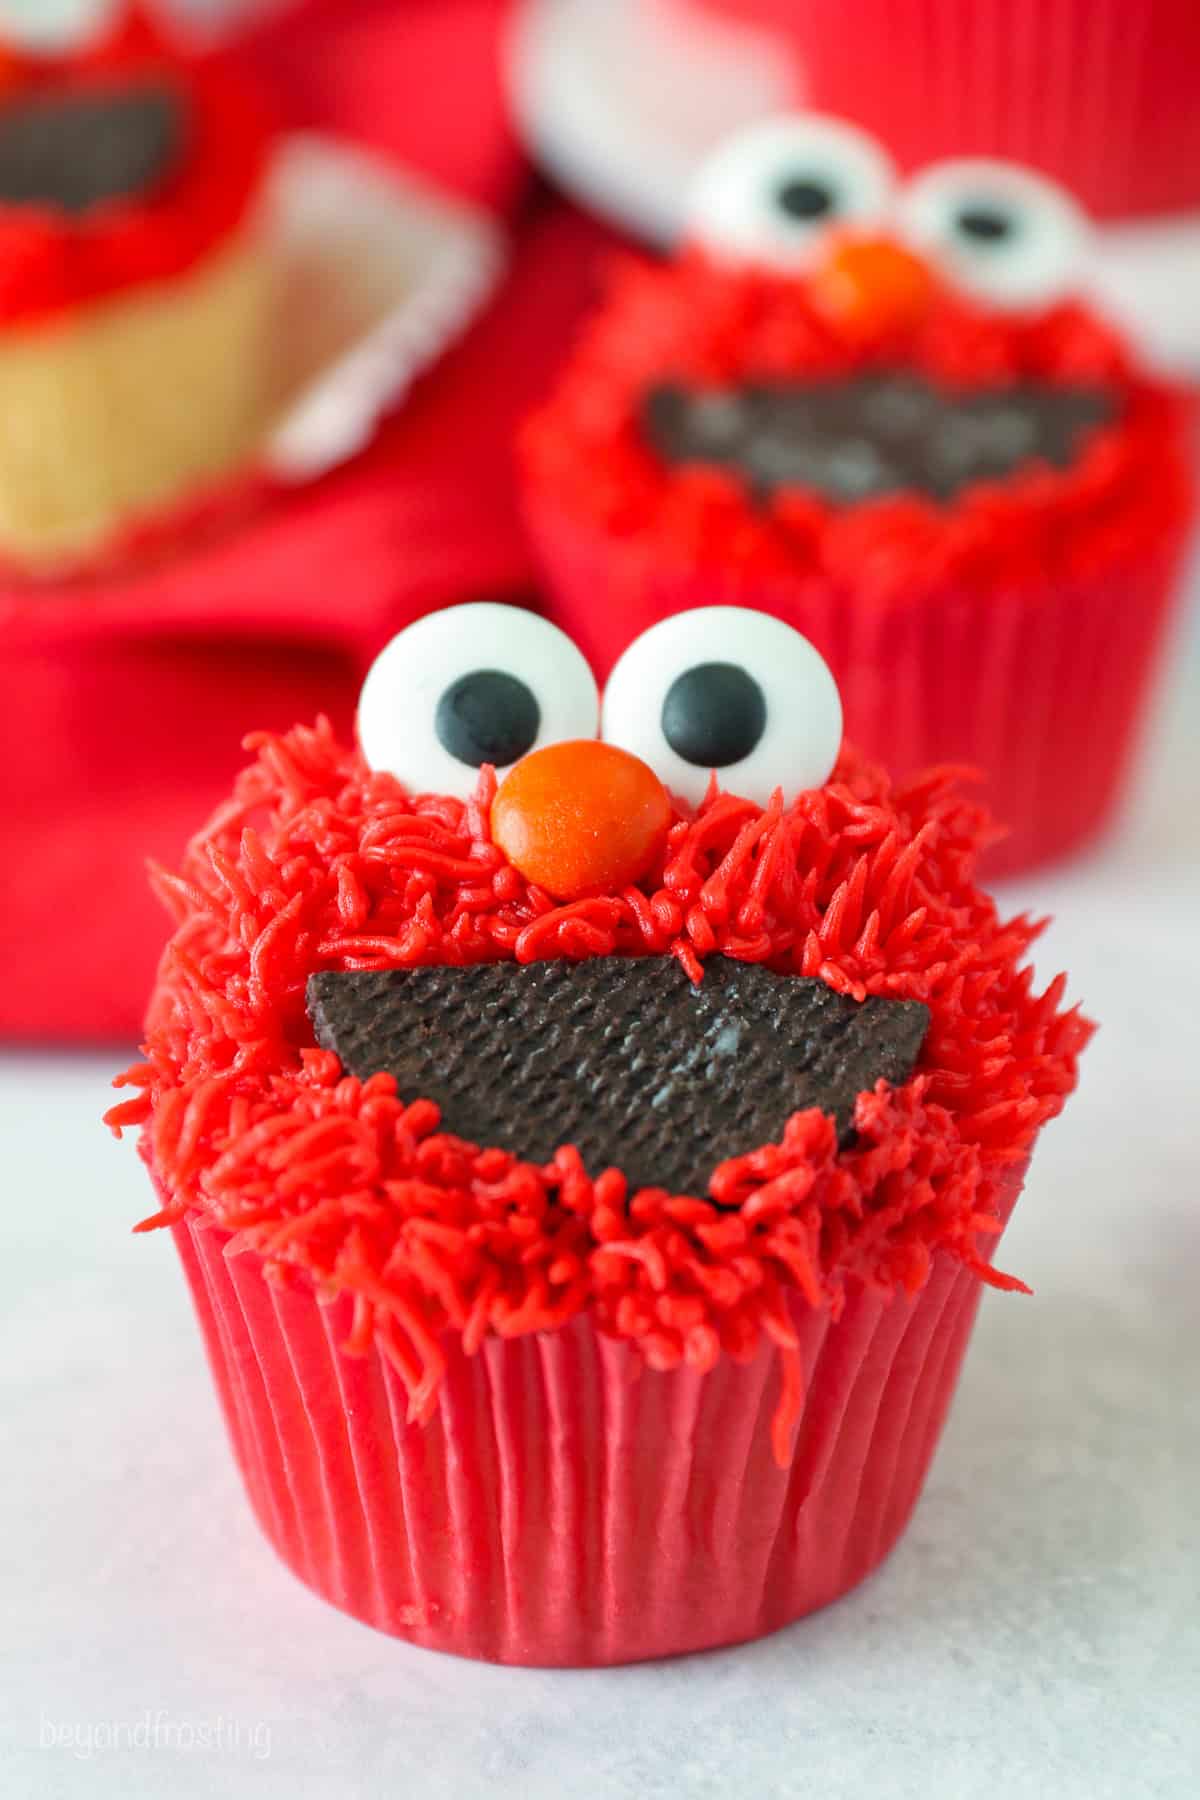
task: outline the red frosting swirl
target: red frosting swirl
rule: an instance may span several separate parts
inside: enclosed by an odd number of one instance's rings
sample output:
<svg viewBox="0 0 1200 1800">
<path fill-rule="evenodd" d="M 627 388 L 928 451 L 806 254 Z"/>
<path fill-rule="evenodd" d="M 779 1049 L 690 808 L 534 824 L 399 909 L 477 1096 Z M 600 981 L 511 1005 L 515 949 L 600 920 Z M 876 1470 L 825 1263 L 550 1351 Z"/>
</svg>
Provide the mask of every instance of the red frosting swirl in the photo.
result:
<svg viewBox="0 0 1200 1800">
<path fill-rule="evenodd" d="M 727 569 L 757 580 L 812 573 L 898 603 L 935 585 L 1002 595 L 1030 583 L 1083 579 L 1127 562 L 1139 566 L 1188 515 L 1191 479 L 1179 398 L 1140 370 L 1120 337 L 1081 304 L 1063 304 L 1039 316 L 1002 315 L 941 288 L 922 317 L 867 336 L 823 312 L 804 278 L 720 265 L 694 249 L 661 267 L 629 260 L 615 270 L 610 298 L 589 326 L 552 398 L 528 426 L 523 444 L 525 468 L 540 499 L 678 569 Z M 1114 419 L 1090 433 L 1073 465 L 1061 470 L 1034 462 L 1003 479 L 977 483 L 948 505 L 913 492 L 838 506 L 810 490 L 781 487 L 762 505 L 735 472 L 699 466 L 670 467 L 652 451 L 640 425 L 645 391 L 663 379 L 717 387 L 747 379 L 846 379 L 873 369 L 911 370 L 948 389 L 975 389 L 1023 380 L 1100 385 L 1114 396 Z"/>
</svg>

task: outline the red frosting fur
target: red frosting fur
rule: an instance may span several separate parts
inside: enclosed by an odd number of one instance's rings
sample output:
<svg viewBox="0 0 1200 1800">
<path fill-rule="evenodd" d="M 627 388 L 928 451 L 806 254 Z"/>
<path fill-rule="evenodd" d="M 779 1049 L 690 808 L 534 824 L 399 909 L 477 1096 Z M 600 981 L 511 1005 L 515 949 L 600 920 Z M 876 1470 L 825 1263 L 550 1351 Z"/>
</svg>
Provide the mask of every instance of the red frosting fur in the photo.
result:
<svg viewBox="0 0 1200 1800">
<path fill-rule="evenodd" d="M 727 568 L 750 580 L 809 572 L 849 586 L 858 596 L 900 601 L 932 586 L 994 591 L 1106 573 L 1126 559 L 1139 564 L 1188 514 L 1189 476 L 1179 398 L 1138 372 L 1121 339 L 1080 305 L 1062 305 L 1040 316 L 1012 316 L 980 308 L 942 288 L 923 323 L 866 338 L 822 315 L 803 280 L 756 269 L 730 269 L 693 250 L 662 266 L 628 260 L 614 269 L 611 295 L 585 333 L 554 396 L 525 429 L 522 458 L 539 497 L 657 558 L 691 569 Z M 780 489 L 766 506 L 753 502 L 738 475 L 709 468 L 670 468 L 646 445 L 639 424 L 639 403 L 648 386 L 667 379 L 718 385 L 756 377 L 838 378 L 874 367 L 921 371 L 938 384 L 972 389 L 1016 378 L 1104 383 L 1118 400 L 1118 415 L 1092 435 L 1074 465 L 1063 471 L 1036 464 L 1002 481 L 978 484 L 949 506 L 909 493 L 839 508 L 809 490 Z"/>
<path fill-rule="evenodd" d="M 848 749 L 827 787 L 763 808 L 713 789 L 694 818 L 677 815 L 661 865 L 641 886 L 564 906 L 527 884 L 491 842 L 487 821 L 495 779 L 485 770 L 475 801 L 409 796 L 391 776 L 374 774 L 321 723 L 247 741 L 259 756 L 186 856 L 179 876 L 156 872 L 157 887 L 177 921 L 149 1010 L 144 1060 L 119 1081 L 139 1091 L 108 1114 L 112 1127 L 145 1124 L 142 1149 L 165 1202 L 148 1227 L 197 1212 L 235 1234 L 229 1252 L 257 1251 L 271 1279 L 305 1276 L 323 1293 L 354 1297 L 353 1351 L 375 1341 L 408 1383 L 414 1417 L 432 1406 L 443 1366 L 440 1335 L 457 1332 L 470 1352 L 484 1337 L 552 1329 L 587 1308 L 600 1330 L 632 1342 L 654 1368 L 752 1355 L 765 1335 L 785 1359 L 775 1450 L 783 1460 L 801 1388 L 791 1303 L 840 1310 L 848 1280 L 888 1293 L 920 1289 L 935 1251 L 950 1253 L 996 1285 L 1019 1285 L 989 1269 L 984 1246 L 1041 1125 L 1061 1109 L 1091 1027 L 1062 1003 L 1062 978 L 1038 998 L 1022 960 L 1039 927 L 1025 918 L 1004 923 L 973 881 L 973 864 L 991 829 L 948 769 L 900 786 Z M 345 1078 L 334 1055 L 315 1047 L 303 1000 L 310 971 L 614 954 L 673 953 L 698 981 L 706 956 L 718 952 L 824 980 L 840 993 L 920 999 L 932 1021 L 917 1074 L 906 1086 L 859 1096 L 854 1146 L 839 1151 L 832 1122 L 817 1110 L 793 1115 L 778 1143 L 753 1147 L 719 1167 L 704 1198 L 648 1188 L 631 1194 L 617 1169 L 586 1171 L 569 1145 L 544 1167 L 448 1135 L 431 1100 L 397 1095 L 392 1077 Z"/>
<path fill-rule="evenodd" d="M 75 216 L 50 207 L 0 205 L 0 324 L 27 324 L 50 319 L 132 286 L 171 280 L 185 273 L 238 230 L 260 189 L 275 131 L 263 97 L 228 62 L 216 57 L 190 59 L 155 46 L 136 33 L 123 37 L 117 47 L 68 67 L 29 68 L 19 88 L 7 90 L 0 102 L 46 94 L 96 93 L 146 80 L 171 83 L 185 99 L 187 136 L 177 165 L 154 191 Z"/>
</svg>

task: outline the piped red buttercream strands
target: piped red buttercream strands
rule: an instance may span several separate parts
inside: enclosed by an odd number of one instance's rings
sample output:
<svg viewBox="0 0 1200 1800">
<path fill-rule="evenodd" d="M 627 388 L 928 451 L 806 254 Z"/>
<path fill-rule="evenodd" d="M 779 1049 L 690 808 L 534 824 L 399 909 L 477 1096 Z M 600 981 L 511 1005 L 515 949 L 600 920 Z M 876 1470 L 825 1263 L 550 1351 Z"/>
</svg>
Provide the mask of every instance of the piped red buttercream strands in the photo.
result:
<svg viewBox="0 0 1200 1800">
<path fill-rule="evenodd" d="M 583 1310 L 658 1370 L 754 1356 L 765 1337 L 785 1363 L 774 1448 L 785 1461 L 803 1386 L 790 1306 L 840 1309 L 850 1280 L 887 1295 L 919 1290 L 937 1250 L 953 1255 L 994 1285 L 1016 1286 L 985 1261 L 1002 1188 L 1072 1087 L 1089 1025 L 1061 1003 L 1061 982 L 1038 998 L 1022 961 L 1039 927 L 1024 917 L 1004 924 L 973 882 L 973 865 L 990 827 L 947 770 L 894 789 L 880 770 L 846 751 L 828 787 L 764 809 L 713 790 L 695 818 L 674 821 L 661 866 L 637 889 L 560 906 L 522 880 L 490 841 L 487 819 L 495 781 L 486 770 L 474 801 L 408 796 L 391 777 L 375 775 L 321 723 L 247 741 L 258 757 L 174 874 L 155 877 L 176 924 L 149 1013 L 144 1058 L 119 1080 L 137 1091 L 108 1114 L 115 1130 L 135 1123 L 164 1204 L 147 1228 L 196 1211 L 235 1233 L 230 1252 L 256 1251 L 271 1279 L 309 1278 L 321 1295 L 348 1294 L 356 1302 L 350 1352 L 376 1344 L 406 1382 L 414 1417 L 426 1416 L 437 1395 L 444 1333 L 458 1333 L 469 1353 L 485 1338 L 553 1330 Z M 817 1111 L 793 1115 L 778 1143 L 751 1147 L 716 1170 L 707 1197 L 629 1188 L 619 1170 L 587 1170 L 569 1145 L 544 1167 L 450 1136 L 429 1099 L 399 1094 L 386 1074 L 360 1083 L 314 1043 L 304 1004 L 311 971 L 618 954 L 675 954 L 698 980 L 712 952 L 822 978 L 842 993 L 922 999 L 933 1016 L 919 1071 L 908 1085 L 859 1097 L 854 1146 L 839 1152 L 833 1124 Z"/>
<path fill-rule="evenodd" d="M 1045 313 L 1004 315 L 940 290 L 928 315 L 868 338 L 829 319 L 802 278 L 714 262 L 696 249 L 662 265 L 625 260 L 614 269 L 610 298 L 591 321 L 554 394 L 523 433 L 523 459 L 538 498 L 675 573 L 722 571 L 729 582 L 762 583 L 807 572 L 845 588 L 856 604 L 919 605 L 932 587 L 993 594 L 998 599 L 1153 561 L 1189 515 L 1191 482 L 1180 398 L 1139 371 L 1118 335 L 1081 305 L 1066 302 Z M 846 380 L 872 369 L 911 371 L 950 391 L 1032 380 L 1045 384 L 1097 383 L 1113 396 L 1114 418 L 1090 434 L 1070 468 L 1035 462 L 1001 480 L 977 483 L 949 505 L 909 492 L 842 507 L 800 487 L 782 488 L 764 505 L 736 472 L 698 465 L 669 467 L 648 446 L 640 419 L 644 395 L 662 380 L 712 387 L 775 379 Z"/>
</svg>

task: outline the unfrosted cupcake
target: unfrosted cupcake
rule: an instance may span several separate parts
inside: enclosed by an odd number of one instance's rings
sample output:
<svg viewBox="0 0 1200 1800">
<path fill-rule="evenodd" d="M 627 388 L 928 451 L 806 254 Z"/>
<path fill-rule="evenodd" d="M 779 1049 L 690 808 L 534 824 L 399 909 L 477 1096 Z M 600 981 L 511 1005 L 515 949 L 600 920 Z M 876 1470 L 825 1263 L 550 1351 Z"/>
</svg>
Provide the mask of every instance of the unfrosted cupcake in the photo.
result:
<svg viewBox="0 0 1200 1800">
<path fill-rule="evenodd" d="M 628 648 L 603 699 L 570 641 L 531 613 L 474 605 L 427 617 L 388 646 L 361 695 L 359 750 L 336 742 L 327 724 L 251 741 L 257 758 L 160 892 L 177 920 L 148 1013 L 144 1057 L 110 1123 L 142 1126 L 141 1149 L 187 1272 L 235 1451 L 262 1529 L 291 1568 L 336 1606 L 417 1644 L 515 1664 L 606 1664 L 736 1642 L 783 1625 L 851 1588 L 890 1550 L 915 1504 L 951 1397 L 982 1284 L 1015 1287 L 990 1264 L 1042 1124 L 1063 1107 L 1089 1027 L 1062 1003 L 1062 979 L 1038 995 L 1023 961 L 1036 928 L 1000 918 L 973 876 L 987 821 L 944 772 L 894 786 L 879 767 L 843 746 L 837 690 L 819 655 L 779 620 L 717 609 L 662 624 Z"/>
<path fill-rule="evenodd" d="M 717 154 L 696 185 L 689 245 L 664 266 L 626 265 L 524 440 L 528 511 L 549 580 L 550 609 L 603 673 L 633 634 L 673 610 L 729 601 L 771 611 L 802 629 L 828 658 L 841 686 L 851 738 L 902 771 L 951 758 L 986 769 L 989 801 L 1013 831 L 993 870 L 1063 853 L 1093 835 L 1110 815 L 1142 712 L 1184 545 L 1191 487 L 1180 402 L 1075 294 L 1085 224 L 1065 193 L 1012 165 L 967 161 L 933 166 L 899 191 L 885 154 L 865 135 L 835 121 L 795 116 L 754 128 Z"/>
<path fill-rule="evenodd" d="M 83 7 L 78 45 L 54 33 L 40 56 L 0 38 L 0 567 L 37 573 L 87 563 L 122 537 L 221 483 L 247 459 L 265 422 L 268 397 L 262 377 L 270 328 L 270 262 L 258 226 L 258 206 L 273 137 L 269 113 L 257 92 L 219 58 L 186 56 L 120 7 Z"/>
</svg>

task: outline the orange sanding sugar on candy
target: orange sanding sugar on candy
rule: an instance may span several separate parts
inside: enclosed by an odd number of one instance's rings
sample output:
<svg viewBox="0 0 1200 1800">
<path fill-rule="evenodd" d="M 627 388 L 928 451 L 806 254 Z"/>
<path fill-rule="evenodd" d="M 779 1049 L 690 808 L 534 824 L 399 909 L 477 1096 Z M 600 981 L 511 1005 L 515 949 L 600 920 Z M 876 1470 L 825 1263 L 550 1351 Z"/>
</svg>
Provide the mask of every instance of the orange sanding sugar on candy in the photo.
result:
<svg viewBox="0 0 1200 1800">
<path fill-rule="evenodd" d="M 803 1387 L 792 1307 L 842 1310 L 849 1282 L 884 1296 L 918 1292 L 939 1251 L 996 1285 L 1017 1285 L 988 1266 L 986 1251 L 1041 1125 L 1061 1111 L 1091 1027 L 1064 1003 L 1061 978 L 1039 996 L 1023 960 L 1040 927 L 1023 916 L 1005 922 L 974 882 L 974 862 L 993 829 L 948 769 L 894 787 L 880 768 L 845 748 L 828 784 L 764 808 L 713 788 L 693 817 L 672 816 L 661 854 L 641 880 L 562 904 L 513 866 L 491 833 L 495 775 L 485 768 L 474 799 L 412 794 L 338 743 L 324 723 L 249 740 L 258 758 L 159 891 L 177 921 L 148 1015 L 143 1059 L 120 1080 L 138 1091 L 108 1114 L 111 1126 L 145 1125 L 141 1148 L 163 1201 L 149 1227 L 197 1215 L 234 1234 L 228 1253 L 254 1252 L 277 1279 L 307 1278 L 323 1296 L 347 1295 L 355 1309 L 349 1351 L 377 1345 L 406 1385 L 414 1417 L 430 1412 L 444 1368 L 444 1333 L 476 1352 L 483 1340 L 557 1329 L 586 1311 L 601 1334 L 629 1343 L 656 1370 L 747 1358 L 769 1342 L 786 1367 L 773 1444 L 785 1461 Z M 858 1096 L 853 1143 L 839 1149 L 835 1123 L 816 1109 L 792 1115 L 777 1144 L 751 1145 L 715 1170 L 706 1195 L 631 1188 L 620 1169 L 589 1169 L 569 1144 L 544 1165 L 460 1139 L 425 1096 L 398 1093 L 392 1076 L 346 1077 L 332 1053 L 316 1047 L 304 995 L 312 972 L 564 957 L 671 955 L 699 980 L 716 953 L 823 980 L 839 994 L 922 1000 L 931 1021 L 913 1080 Z"/>
<path fill-rule="evenodd" d="M 528 880 L 560 900 L 568 901 L 638 882 L 661 857 L 671 820 L 671 803 L 661 780 L 645 762 L 620 747 L 596 740 L 552 744 L 525 757 L 508 773 L 491 807 L 491 830 L 497 845 Z"/>
</svg>

